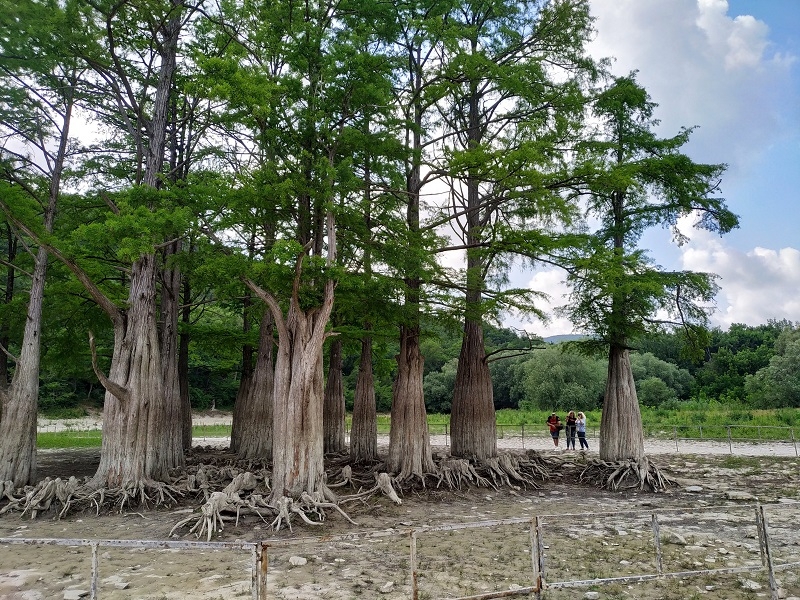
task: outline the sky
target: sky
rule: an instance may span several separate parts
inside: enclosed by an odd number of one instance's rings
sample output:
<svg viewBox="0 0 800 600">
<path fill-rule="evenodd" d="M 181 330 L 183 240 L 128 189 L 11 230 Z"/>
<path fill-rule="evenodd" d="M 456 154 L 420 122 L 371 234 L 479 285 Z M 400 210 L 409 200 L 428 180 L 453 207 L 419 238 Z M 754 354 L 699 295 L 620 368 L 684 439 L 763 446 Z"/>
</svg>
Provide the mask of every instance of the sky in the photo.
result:
<svg viewBox="0 0 800 600">
<path fill-rule="evenodd" d="M 720 288 L 709 324 L 726 330 L 733 322 L 756 326 L 774 318 L 800 322 L 800 0 L 590 0 L 597 33 L 590 50 L 596 57 L 613 57 L 612 71 L 616 76 L 638 71 L 637 79 L 658 106 L 654 116 L 661 121 L 656 133 L 669 138 L 683 127 L 697 127 L 684 150 L 696 162 L 727 164 L 720 190 L 730 209 L 739 216 L 741 227 L 724 236 L 682 227 L 691 240 L 679 248 L 672 243 L 669 231 L 657 228 L 647 233 L 641 242 L 657 263 L 668 269 L 681 269 L 717 273 Z M 566 303 L 563 275 L 559 271 L 517 272 L 511 283 L 549 293 L 553 307 Z M 555 318 L 548 323 L 505 322 L 544 336 L 572 333 L 570 322 Z"/>
</svg>

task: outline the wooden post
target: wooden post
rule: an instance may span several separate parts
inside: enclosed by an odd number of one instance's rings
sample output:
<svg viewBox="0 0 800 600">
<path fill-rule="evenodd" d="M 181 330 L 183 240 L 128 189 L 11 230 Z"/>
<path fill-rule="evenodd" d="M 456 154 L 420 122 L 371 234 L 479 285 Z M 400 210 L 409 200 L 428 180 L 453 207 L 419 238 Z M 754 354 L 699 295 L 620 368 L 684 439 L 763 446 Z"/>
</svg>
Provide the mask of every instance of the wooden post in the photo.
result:
<svg viewBox="0 0 800 600">
<path fill-rule="evenodd" d="M 660 528 L 656 513 L 653 513 L 651 517 L 651 521 L 654 539 L 654 543 L 656 554 L 656 566 L 658 575 L 663 575 L 663 566 L 662 551 L 660 539 Z"/>
</svg>

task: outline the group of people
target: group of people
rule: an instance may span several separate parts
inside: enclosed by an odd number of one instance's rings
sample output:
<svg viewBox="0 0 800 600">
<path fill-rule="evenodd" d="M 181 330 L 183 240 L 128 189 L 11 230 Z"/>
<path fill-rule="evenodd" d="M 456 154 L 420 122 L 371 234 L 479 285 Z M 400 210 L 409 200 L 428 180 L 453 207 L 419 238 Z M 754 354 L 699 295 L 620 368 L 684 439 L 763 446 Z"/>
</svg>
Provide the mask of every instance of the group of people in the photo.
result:
<svg viewBox="0 0 800 600">
<path fill-rule="evenodd" d="M 565 430 L 567 444 L 566 449 L 576 450 L 576 434 L 582 450 L 590 448 L 586 439 L 586 418 L 583 412 L 569 411 L 564 423 L 554 411 L 547 419 L 546 424 L 548 425 L 555 449 L 559 449 L 559 439 L 561 430 Z"/>
</svg>

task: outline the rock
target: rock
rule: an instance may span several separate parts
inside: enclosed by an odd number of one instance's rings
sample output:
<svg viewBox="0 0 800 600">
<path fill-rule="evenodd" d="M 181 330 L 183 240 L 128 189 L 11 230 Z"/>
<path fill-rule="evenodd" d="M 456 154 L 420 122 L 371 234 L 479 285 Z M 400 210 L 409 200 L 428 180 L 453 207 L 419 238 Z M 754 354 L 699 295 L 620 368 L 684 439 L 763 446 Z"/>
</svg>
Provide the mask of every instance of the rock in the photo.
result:
<svg viewBox="0 0 800 600">
<path fill-rule="evenodd" d="M 662 530 L 661 533 L 662 538 L 662 542 L 685 546 L 687 545 L 687 541 L 685 537 L 679 533 L 675 531 L 669 530 Z"/>
<path fill-rule="evenodd" d="M 600 597 L 600 593 L 598 592 L 593 591 L 589 591 L 584 594 L 584 599 L 587 600 L 598 600 Z"/>
<path fill-rule="evenodd" d="M 728 500 L 747 501 L 757 501 L 757 497 L 747 492 L 734 490 L 729 490 L 724 494 Z"/>
<path fill-rule="evenodd" d="M 63 595 L 64 600 L 79 600 L 84 597 L 89 595 L 89 591 L 76 589 L 71 589 L 69 590 L 65 590 Z"/>
<path fill-rule="evenodd" d="M 381 587 L 379 591 L 384 594 L 388 593 L 392 591 L 394 585 L 394 581 L 388 581 Z"/>
<path fill-rule="evenodd" d="M 684 488 L 685 492 L 697 493 L 705 491 L 703 490 L 705 489 L 701 486 L 697 485 L 692 485 Z"/>
<path fill-rule="evenodd" d="M 293 566 L 302 566 L 307 564 L 307 559 L 303 557 L 297 556 L 291 556 L 289 559 L 290 564 Z"/>
<path fill-rule="evenodd" d="M 740 584 L 744 590 L 757 591 L 762 589 L 762 585 L 752 580 L 746 579 L 744 580 L 740 580 Z"/>
<path fill-rule="evenodd" d="M 626 566 L 631 564 L 630 561 L 625 560 L 622 560 L 618 563 L 621 565 Z"/>
</svg>

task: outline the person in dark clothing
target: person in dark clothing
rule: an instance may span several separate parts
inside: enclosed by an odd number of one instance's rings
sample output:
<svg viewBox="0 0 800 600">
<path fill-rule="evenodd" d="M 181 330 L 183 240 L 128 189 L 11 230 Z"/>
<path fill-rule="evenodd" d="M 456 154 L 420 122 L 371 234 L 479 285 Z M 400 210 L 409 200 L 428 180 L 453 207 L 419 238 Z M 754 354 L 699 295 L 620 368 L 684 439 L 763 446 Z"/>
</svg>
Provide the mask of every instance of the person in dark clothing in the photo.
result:
<svg viewBox="0 0 800 600">
<path fill-rule="evenodd" d="M 569 411 L 566 420 L 566 432 L 567 450 L 571 449 L 576 450 L 575 444 L 577 428 L 577 420 L 576 416 L 575 411 Z"/>
<path fill-rule="evenodd" d="M 560 420 L 557 414 L 554 412 L 547 419 L 546 423 L 549 427 L 549 430 L 553 441 L 554 447 L 557 451 L 559 444 L 559 437 L 561 429 L 563 429 L 563 425 Z"/>
</svg>

